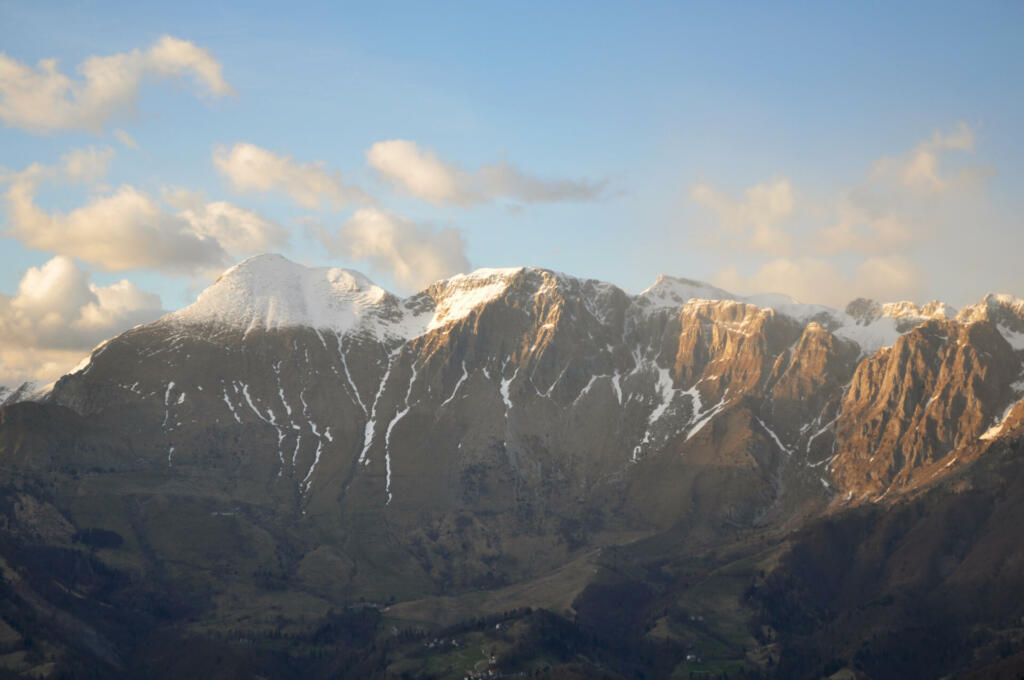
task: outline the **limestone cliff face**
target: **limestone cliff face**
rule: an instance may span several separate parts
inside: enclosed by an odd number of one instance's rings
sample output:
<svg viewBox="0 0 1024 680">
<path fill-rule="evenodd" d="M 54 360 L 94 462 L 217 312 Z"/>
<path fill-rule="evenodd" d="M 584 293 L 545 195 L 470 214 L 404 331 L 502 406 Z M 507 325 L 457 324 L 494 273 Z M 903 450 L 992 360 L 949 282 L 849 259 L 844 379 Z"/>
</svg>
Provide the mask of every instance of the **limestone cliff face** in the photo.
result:
<svg viewBox="0 0 1024 680">
<path fill-rule="evenodd" d="M 780 431 L 792 441 L 798 441 L 809 450 L 810 437 L 819 432 L 838 410 L 838 403 L 844 386 L 854 369 L 861 349 L 853 343 L 837 338 L 815 321 L 807 325 L 795 346 L 780 355 L 772 369 L 771 386 L 766 405 L 767 413 Z"/>
<path fill-rule="evenodd" d="M 965 324 L 935 320 L 926 322 L 899 338 L 895 344 L 860 362 L 841 406 L 841 414 L 836 425 L 836 458 L 832 468 L 838 487 L 852 496 L 870 496 L 907 483 L 916 469 L 942 458 L 977 439 L 1002 415 L 1008 404 L 1020 398 L 1013 386 L 1021 371 L 1019 356 L 991 322 L 981 321 Z"/>
</svg>

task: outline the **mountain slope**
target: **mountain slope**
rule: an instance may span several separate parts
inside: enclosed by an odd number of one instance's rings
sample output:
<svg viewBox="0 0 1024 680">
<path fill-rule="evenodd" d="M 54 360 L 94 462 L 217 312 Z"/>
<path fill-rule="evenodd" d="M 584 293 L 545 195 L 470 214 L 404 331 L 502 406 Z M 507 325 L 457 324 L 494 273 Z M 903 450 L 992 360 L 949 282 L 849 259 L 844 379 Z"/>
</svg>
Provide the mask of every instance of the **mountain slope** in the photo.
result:
<svg viewBox="0 0 1024 680">
<path fill-rule="evenodd" d="M 1021 368 L 1018 354 L 986 315 L 968 311 L 969 321 L 926 320 L 923 316 L 949 316 L 947 309 L 854 303 L 846 313 L 787 301 L 776 311 L 697 283 L 665 277 L 634 298 L 611 285 L 531 268 L 480 271 L 440 282 L 405 300 L 390 295 L 357 273 L 335 269 L 309 270 L 277 256 L 262 256 L 230 269 L 190 307 L 119 336 L 96 351 L 84 369 L 59 381 L 48 399 L 112 427 L 132 422 L 133 465 L 176 471 L 218 470 L 262 488 L 280 512 L 293 513 L 339 541 L 363 541 L 340 528 L 388 518 L 388 538 L 359 548 L 375 566 L 399 564 L 440 587 L 464 587 L 481 579 L 516 580 L 555 566 L 592 534 L 612 542 L 683 523 L 709 538 L 726 526 L 779 522 L 830 501 L 837 489 L 847 501 L 908 483 L 914 471 L 978 437 L 1017 396 L 1012 385 Z M 460 573 L 449 573 L 448 551 L 464 544 L 473 546 Z M 875 350 L 880 338 L 894 339 L 891 349 Z"/>
<path fill-rule="evenodd" d="M 852 302 L 844 312 L 775 295 L 740 297 L 698 282 L 664 277 L 635 297 L 607 283 L 531 268 L 482 270 L 440 281 L 405 299 L 389 294 L 355 271 L 305 268 L 278 256 L 257 256 L 228 270 L 189 307 L 106 341 L 37 403 L 16 404 L 0 410 L 0 453 L 4 478 L 25 500 L 9 516 L 10 535 L 74 552 L 90 539 L 104 565 L 174 587 L 176 606 L 195 611 L 202 630 L 306 630 L 339 605 L 400 600 L 411 613 L 436 597 L 469 598 L 479 590 L 507 593 L 516 605 L 563 607 L 568 595 L 544 582 L 585 590 L 603 550 L 643 551 L 654 545 L 681 560 L 757 540 L 777 540 L 824 513 L 856 512 L 859 504 L 899 502 L 981 460 L 988 444 L 1005 438 L 1021 417 L 1024 301 L 994 295 L 957 313 L 942 304 Z"/>
</svg>

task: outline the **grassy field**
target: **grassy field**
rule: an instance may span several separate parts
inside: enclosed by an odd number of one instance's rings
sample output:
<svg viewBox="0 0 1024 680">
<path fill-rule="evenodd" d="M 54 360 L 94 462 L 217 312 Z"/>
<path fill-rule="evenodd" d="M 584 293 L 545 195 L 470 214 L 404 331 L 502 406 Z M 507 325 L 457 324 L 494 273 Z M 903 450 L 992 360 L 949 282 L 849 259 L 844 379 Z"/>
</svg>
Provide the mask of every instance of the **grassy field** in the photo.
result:
<svg viewBox="0 0 1024 680">
<path fill-rule="evenodd" d="M 493 590 L 472 592 L 456 596 L 430 597 L 398 603 L 384 609 L 385 616 L 400 625 L 414 625 L 426 627 L 444 627 L 469 618 L 494 614 L 526 607 L 543 608 L 558 613 L 571 613 L 573 601 L 598 571 L 597 562 L 601 551 L 597 549 L 582 555 L 553 572 L 537 579 Z"/>
</svg>

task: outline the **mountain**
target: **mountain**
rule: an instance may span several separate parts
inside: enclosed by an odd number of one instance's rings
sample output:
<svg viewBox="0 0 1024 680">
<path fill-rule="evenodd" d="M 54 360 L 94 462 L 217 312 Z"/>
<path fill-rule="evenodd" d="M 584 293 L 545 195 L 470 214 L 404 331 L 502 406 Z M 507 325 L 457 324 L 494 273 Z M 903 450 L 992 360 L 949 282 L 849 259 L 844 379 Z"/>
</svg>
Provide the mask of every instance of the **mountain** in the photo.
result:
<svg viewBox="0 0 1024 680">
<path fill-rule="evenodd" d="M 16 403 L 34 398 L 42 389 L 38 382 L 31 381 L 27 381 L 21 383 L 17 388 L 11 388 L 4 386 L 0 386 L 0 406 L 3 406 Z M 39 397 L 44 396 L 40 393 Z"/>
<path fill-rule="evenodd" d="M 446 279 L 404 299 L 390 294 L 353 270 L 305 267 L 268 254 L 226 270 L 191 306 L 110 339 L 44 394 L 0 408 L 0 446 L 8 501 L 3 557 L 22 594 L 12 598 L 12 617 L 29 620 L 51 607 L 75 622 L 43 633 L 67 660 L 138 671 L 138 650 L 177 644 L 167 631 L 212 645 L 210 636 L 312 635 L 342 607 L 372 606 L 383 627 L 425 629 L 529 607 L 550 610 L 555 620 L 531 613 L 514 620 L 523 659 L 530 635 L 554 626 L 594 662 L 600 655 L 586 639 L 633 640 L 600 666 L 628 677 L 642 648 L 677 671 L 703 633 L 671 615 L 714 573 L 737 573 L 720 620 L 737 620 L 720 638 L 721 669 L 771 674 L 775 642 L 744 632 L 757 621 L 788 636 L 770 604 L 767 585 L 794 569 L 793 547 L 814 539 L 817 523 L 874 512 L 885 518 L 988 463 L 992 446 L 1007 456 L 1024 413 L 1024 300 L 996 295 L 958 311 L 936 301 L 923 306 L 856 300 L 841 311 L 776 295 L 737 296 L 703 283 L 664 276 L 637 296 L 610 284 L 535 268 L 487 269 Z M 66 590 L 129 609 L 151 637 L 139 642 L 106 616 L 58 594 Z M 74 579 L 42 568 L 28 583 L 13 565 L 28 566 L 29 547 L 77 563 Z M 620 591 L 645 604 L 622 630 L 604 627 Z M 400 635 L 382 663 L 397 674 L 396 656 Z M 795 649 L 808 654 L 809 642 L 791 637 Z M 166 617 L 152 621 L 155 602 Z"/>
</svg>

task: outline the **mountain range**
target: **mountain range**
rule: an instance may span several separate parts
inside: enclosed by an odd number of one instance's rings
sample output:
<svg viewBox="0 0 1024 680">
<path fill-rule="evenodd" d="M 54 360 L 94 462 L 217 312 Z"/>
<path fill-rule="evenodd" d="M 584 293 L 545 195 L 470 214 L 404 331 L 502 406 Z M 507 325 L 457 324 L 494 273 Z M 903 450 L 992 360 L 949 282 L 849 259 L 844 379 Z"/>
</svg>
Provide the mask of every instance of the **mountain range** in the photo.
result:
<svg viewBox="0 0 1024 680">
<path fill-rule="evenodd" d="M 1015 673 L 1024 665 L 1024 553 L 1019 540 L 1021 423 L 1024 419 L 1024 299 L 994 294 L 958 311 L 943 303 L 853 301 L 842 311 L 777 295 L 738 296 L 700 282 L 664 276 L 637 296 L 606 283 L 535 268 L 484 269 L 440 281 L 409 297 L 394 296 L 354 270 L 305 267 L 271 254 L 232 266 L 188 307 L 109 339 L 54 385 L 0 391 L 0 567 L 3 577 L 0 669 L 47 676 L 465 677 L 471 673 L 532 673 L 549 677 L 893 677 Z"/>
</svg>

